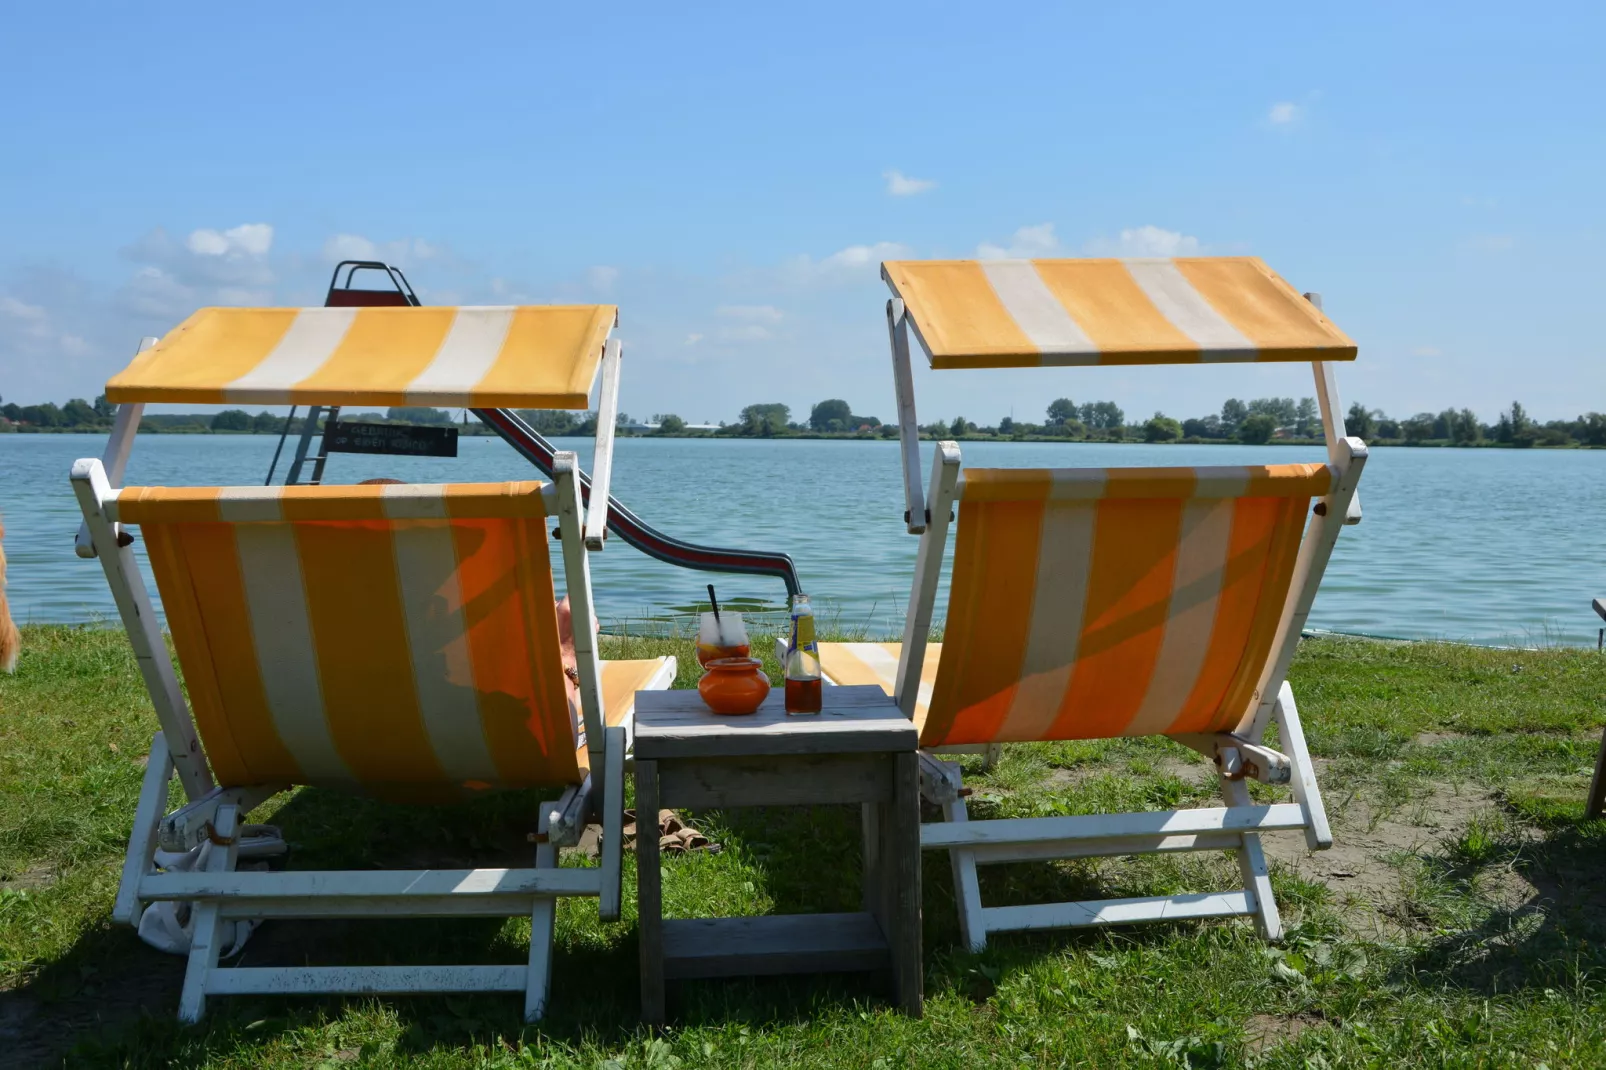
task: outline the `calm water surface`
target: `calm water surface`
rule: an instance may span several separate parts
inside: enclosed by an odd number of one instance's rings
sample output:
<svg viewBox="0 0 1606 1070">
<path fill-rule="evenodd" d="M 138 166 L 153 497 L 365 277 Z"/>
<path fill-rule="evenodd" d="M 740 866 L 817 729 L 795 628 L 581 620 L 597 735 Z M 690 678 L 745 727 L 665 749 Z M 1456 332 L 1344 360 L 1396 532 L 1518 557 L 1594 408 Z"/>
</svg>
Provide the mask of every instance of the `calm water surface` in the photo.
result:
<svg viewBox="0 0 1606 1070">
<path fill-rule="evenodd" d="M 1494 643 L 1594 644 L 1597 624 L 1589 600 L 1606 592 L 1606 451 L 1374 449 L 1360 487 L 1366 519 L 1342 535 L 1312 613 L 1312 626 L 1347 632 Z M 617 443 L 614 493 L 647 521 L 682 539 L 790 552 L 807 590 L 844 626 L 887 635 L 900 631 L 918 541 L 901 528 L 902 498 L 895 442 L 623 439 Z M 74 459 L 102 452 L 99 436 L 0 435 L 0 513 L 5 520 L 10 605 L 19 622 L 115 620 L 115 610 L 99 566 L 72 553 L 79 513 L 66 476 Z M 725 598 L 747 597 L 778 604 L 784 593 L 777 581 L 675 570 L 612 540 L 605 552 L 591 558 L 601 617 L 612 626 L 661 620 L 697 599 L 710 578 Z M 968 443 L 962 447 L 966 465 L 1018 467 L 1265 463 L 1325 459 L 1319 449 L 1277 447 Z M 140 436 L 128 467 L 129 484 L 261 484 L 275 441 L 269 436 Z M 529 478 L 533 470 L 499 439 L 463 438 L 456 460 L 333 455 L 325 478 L 340 483 L 387 475 L 410 481 L 472 481 Z M 559 441 L 589 461 L 590 439 Z"/>
</svg>

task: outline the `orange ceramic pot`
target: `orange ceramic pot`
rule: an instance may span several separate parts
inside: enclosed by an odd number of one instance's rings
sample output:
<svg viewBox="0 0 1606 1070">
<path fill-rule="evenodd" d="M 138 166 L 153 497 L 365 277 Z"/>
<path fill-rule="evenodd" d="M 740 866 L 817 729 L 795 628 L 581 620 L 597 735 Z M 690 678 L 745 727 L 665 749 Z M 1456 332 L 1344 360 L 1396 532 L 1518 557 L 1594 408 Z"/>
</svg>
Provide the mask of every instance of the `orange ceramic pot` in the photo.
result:
<svg viewBox="0 0 1606 1070">
<path fill-rule="evenodd" d="M 770 692 L 771 684 L 762 671 L 762 662 L 752 657 L 714 659 L 707 663 L 705 672 L 698 685 L 699 692 L 706 705 L 715 713 L 725 715 L 742 715 L 754 713 Z"/>
</svg>

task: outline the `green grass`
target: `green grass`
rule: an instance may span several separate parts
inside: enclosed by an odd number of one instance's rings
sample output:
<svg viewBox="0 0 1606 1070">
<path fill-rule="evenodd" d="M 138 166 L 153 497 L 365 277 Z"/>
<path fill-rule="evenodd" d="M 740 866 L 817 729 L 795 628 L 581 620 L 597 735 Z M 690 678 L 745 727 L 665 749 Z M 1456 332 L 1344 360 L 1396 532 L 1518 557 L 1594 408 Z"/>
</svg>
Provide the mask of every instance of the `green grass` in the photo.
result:
<svg viewBox="0 0 1606 1070">
<path fill-rule="evenodd" d="M 587 900 L 560 903 L 553 1007 L 540 1026 L 523 1027 L 516 997 L 373 999 L 215 999 L 199 1028 L 173 1022 L 183 961 L 151 950 L 107 919 L 154 719 L 122 634 L 97 629 L 28 628 L 19 675 L 0 679 L 0 1064 L 26 1066 L 415 1067 L 932 1066 L 1606 1066 L 1606 822 L 1581 822 L 1581 803 L 1606 707 L 1606 659 L 1587 651 L 1506 651 L 1324 639 L 1306 641 L 1291 673 L 1341 844 L 1391 829 L 1421 829 L 1421 842 L 1373 851 L 1365 862 L 1390 878 L 1361 897 L 1294 864 L 1276 866 L 1273 881 L 1292 932 L 1282 947 L 1265 947 L 1245 922 L 1194 923 L 995 939 L 983 955 L 959 952 L 946 861 L 925 858 L 926 1017 L 914 1022 L 893 1013 L 876 978 L 844 976 L 683 984 L 673 987 L 674 1026 L 660 1037 L 638 1027 L 632 866 L 626 862 L 626 918 L 603 926 Z M 700 813 L 694 820 L 724 850 L 665 860 L 665 904 L 672 916 L 854 908 L 858 821 L 846 808 Z M 524 863 L 534 799 L 513 794 L 454 809 L 392 807 L 324 792 L 301 791 L 264 812 L 284 827 L 297 867 Z M 965 759 L 977 817 L 1083 812 L 1205 803 L 1213 792 L 1203 763 L 1164 739 L 1012 746 L 990 773 Z M 527 921 L 270 923 L 254 937 L 246 953 L 255 962 L 521 962 Z M 983 895 L 996 904 L 1053 896 L 1124 895 L 1226 887 L 1236 868 L 1220 854 L 986 868 Z M 608 656 L 681 655 L 680 687 L 696 678 L 688 642 L 674 639 L 606 639 Z"/>
</svg>

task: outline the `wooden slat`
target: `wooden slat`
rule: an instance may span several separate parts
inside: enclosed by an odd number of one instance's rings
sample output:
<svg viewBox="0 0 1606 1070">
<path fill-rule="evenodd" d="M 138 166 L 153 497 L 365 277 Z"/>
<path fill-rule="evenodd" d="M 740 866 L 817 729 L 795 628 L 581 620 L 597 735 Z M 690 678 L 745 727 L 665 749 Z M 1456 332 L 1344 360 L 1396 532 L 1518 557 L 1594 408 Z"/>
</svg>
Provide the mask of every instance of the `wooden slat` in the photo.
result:
<svg viewBox="0 0 1606 1070">
<path fill-rule="evenodd" d="M 643 691 L 636 696 L 634 752 L 638 759 L 654 759 L 861 753 L 914 751 L 917 731 L 879 687 L 866 685 L 825 688 L 822 713 L 794 718 L 785 714 L 783 689 L 775 688 L 756 713 L 744 716 L 724 716 L 711 713 L 695 691 Z"/>
<path fill-rule="evenodd" d="M 1183 835 L 1118 837 L 1090 840 L 1056 841 L 1032 844 L 1005 844 L 973 847 L 970 852 L 979 866 L 1023 861 L 1072 859 L 1076 858 L 1236 849 L 1242 834 L 1234 832 Z"/>
<path fill-rule="evenodd" d="M 674 762 L 660 765 L 660 786 L 662 805 L 678 808 L 707 809 L 748 806 L 823 805 L 883 802 L 891 796 L 890 771 L 887 757 L 875 754 L 836 756 L 807 755 L 780 757 L 747 757 L 707 759 L 686 763 Z"/>
<path fill-rule="evenodd" d="M 524 991 L 526 984 L 527 967 L 519 965 L 443 966 L 424 965 L 416 966 L 322 967 L 238 967 L 212 970 L 207 979 L 206 994 L 298 994 L 329 993 L 361 994 Z"/>
<path fill-rule="evenodd" d="M 1224 831 L 1272 831 L 1305 828 L 1304 808 L 1294 803 L 1121 814 L 1007 819 L 926 824 L 921 827 L 921 847 L 926 850 L 989 844 L 1031 844 L 1065 840 L 1079 840 L 1134 836 L 1180 835 Z"/>
<path fill-rule="evenodd" d="M 390 899 L 401 901 L 410 899 L 447 898 L 463 900 L 518 895 L 598 895 L 599 885 L 597 871 L 584 869 L 485 869 L 422 870 L 164 873 L 148 876 L 141 881 L 139 895 L 145 899 L 322 899 Z"/>
<path fill-rule="evenodd" d="M 1245 891 L 1224 892 L 986 908 L 982 912 L 987 931 L 1019 931 L 1070 928 L 1164 920 L 1178 920 L 1242 915 L 1254 913 L 1254 905 Z"/>
<path fill-rule="evenodd" d="M 663 922 L 663 969 L 669 978 L 771 975 L 785 973 L 885 969 L 890 965 L 888 945 L 875 919 L 869 913 L 855 913 L 668 920 Z"/>
<path fill-rule="evenodd" d="M 657 761 L 641 760 L 639 756 L 635 764 L 636 812 L 646 818 L 638 824 L 636 840 L 639 967 L 642 1021 L 650 1026 L 662 1025 L 665 1018 L 665 981 L 659 840 L 656 834 L 656 817 L 660 808 Z"/>
</svg>

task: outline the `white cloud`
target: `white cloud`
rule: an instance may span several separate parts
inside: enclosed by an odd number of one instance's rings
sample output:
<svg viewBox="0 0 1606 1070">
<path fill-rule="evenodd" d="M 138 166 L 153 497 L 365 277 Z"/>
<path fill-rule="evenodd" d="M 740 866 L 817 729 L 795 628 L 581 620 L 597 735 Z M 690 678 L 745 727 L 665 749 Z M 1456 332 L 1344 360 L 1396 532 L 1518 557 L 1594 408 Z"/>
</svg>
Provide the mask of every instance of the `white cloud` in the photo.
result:
<svg viewBox="0 0 1606 1070">
<path fill-rule="evenodd" d="M 934 189 L 937 185 L 935 180 L 914 178 L 907 176 L 896 170 L 890 170 L 883 173 L 883 177 L 887 184 L 887 191 L 890 195 L 899 197 L 916 195 Z"/>
<path fill-rule="evenodd" d="M 883 241 L 870 244 L 851 245 L 819 260 L 805 254 L 792 258 L 782 266 L 781 275 L 784 280 L 793 284 L 836 283 L 875 278 L 880 261 L 891 259 L 897 259 L 908 255 L 909 249 L 900 243 Z"/>
<path fill-rule="evenodd" d="M 377 260 L 393 265 L 402 266 L 439 257 L 444 253 L 442 247 L 417 239 L 401 239 L 378 244 L 362 235 L 339 233 L 325 240 L 321 252 L 323 259 L 331 264 L 346 260 Z"/>
<path fill-rule="evenodd" d="M 1014 233 L 1008 245 L 1000 245 L 984 242 L 977 246 L 976 257 L 984 260 L 1001 259 L 1038 258 L 1051 256 L 1060 251 L 1060 245 L 1053 222 L 1019 227 Z"/>
<path fill-rule="evenodd" d="M 1129 257 L 1171 257 L 1200 255 L 1203 247 L 1197 238 L 1150 224 L 1120 231 L 1119 238 L 1112 242 L 1107 239 L 1095 239 L 1087 244 L 1086 249 L 1089 253 Z"/>
<path fill-rule="evenodd" d="M 753 342 L 766 340 L 772 338 L 772 333 L 768 328 L 758 324 L 745 324 L 737 326 L 723 327 L 715 332 L 714 337 L 716 341 L 729 343 Z"/>
<path fill-rule="evenodd" d="M 241 225 L 222 231 L 206 228 L 193 231 L 186 241 L 187 249 L 196 255 L 213 257 L 238 256 L 265 257 L 271 248 L 273 239 L 273 226 L 263 223 Z"/>
<path fill-rule="evenodd" d="M 1425 345 L 1416 347 L 1411 350 L 1412 355 L 1427 358 L 1442 356 L 1442 350 L 1434 346 Z"/>
<path fill-rule="evenodd" d="M 688 334 L 683 345 L 690 346 L 695 345 L 703 339 L 704 335 L 700 333 L 693 332 Z"/>
<path fill-rule="evenodd" d="M 716 315 L 726 318 L 752 322 L 771 323 L 779 322 L 784 316 L 782 310 L 770 305 L 724 305 L 716 309 Z"/>
<path fill-rule="evenodd" d="M 346 260 L 372 260 L 377 258 L 377 249 L 373 242 L 363 236 L 343 233 L 331 236 L 324 244 L 322 254 L 325 260 L 337 263 Z"/>
<path fill-rule="evenodd" d="M 1304 107 L 1292 102 L 1277 102 L 1272 105 L 1267 114 L 1266 121 L 1269 125 L 1276 127 L 1288 127 L 1298 124 L 1304 116 Z"/>
<path fill-rule="evenodd" d="M 587 279 L 590 286 L 595 290 L 602 293 L 611 291 L 619 276 L 620 270 L 616 267 L 604 265 L 591 266 L 587 271 Z"/>
</svg>

